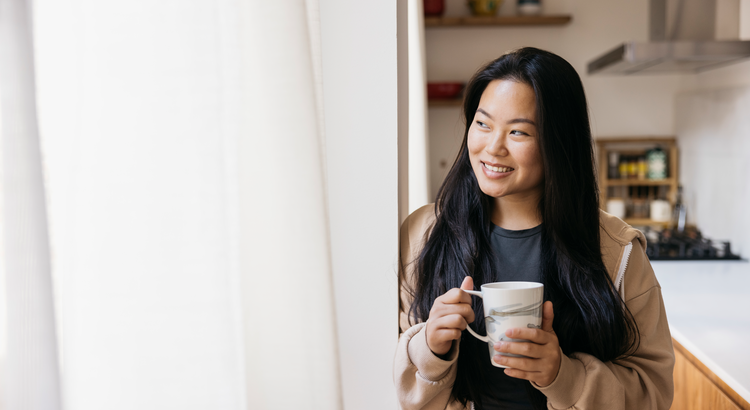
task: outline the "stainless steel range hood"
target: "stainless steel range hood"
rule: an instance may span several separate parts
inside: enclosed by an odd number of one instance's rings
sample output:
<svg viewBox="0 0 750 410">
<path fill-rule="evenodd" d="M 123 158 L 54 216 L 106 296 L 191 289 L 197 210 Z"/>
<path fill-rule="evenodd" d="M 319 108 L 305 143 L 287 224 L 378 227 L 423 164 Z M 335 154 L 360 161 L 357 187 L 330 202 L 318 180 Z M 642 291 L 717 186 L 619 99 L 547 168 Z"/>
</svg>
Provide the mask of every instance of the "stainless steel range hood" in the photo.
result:
<svg viewBox="0 0 750 410">
<path fill-rule="evenodd" d="M 693 73 L 715 68 L 750 57 L 750 41 L 739 41 L 739 10 L 733 10 L 728 7 L 738 6 L 739 2 L 732 2 L 712 0 L 650 0 L 650 43 L 628 42 L 620 45 L 595 59 L 588 64 L 588 73 L 618 75 L 668 73 L 686 72 Z"/>
</svg>

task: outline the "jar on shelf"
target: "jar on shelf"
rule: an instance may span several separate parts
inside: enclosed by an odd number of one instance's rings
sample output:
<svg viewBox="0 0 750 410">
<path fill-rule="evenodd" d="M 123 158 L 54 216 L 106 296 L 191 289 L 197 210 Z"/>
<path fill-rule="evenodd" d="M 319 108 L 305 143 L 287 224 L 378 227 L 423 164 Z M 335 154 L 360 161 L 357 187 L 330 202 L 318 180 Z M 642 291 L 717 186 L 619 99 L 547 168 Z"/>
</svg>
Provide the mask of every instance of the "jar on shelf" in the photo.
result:
<svg viewBox="0 0 750 410">
<path fill-rule="evenodd" d="M 444 12 L 445 6 L 444 0 L 423 0 L 423 7 L 424 15 L 430 17 L 437 17 L 441 16 Z"/>
<path fill-rule="evenodd" d="M 471 10 L 472 14 L 476 16 L 492 16 L 496 15 L 503 1 L 504 0 L 468 0 L 467 4 Z"/>
<path fill-rule="evenodd" d="M 668 222 L 670 221 L 672 209 L 670 204 L 668 201 L 661 199 L 654 199 L 650 204 L 650 217 L 653 221 L 658 222 Z"/>
<path fill-rule="evenodd" d="M 607 202 L 607 213 L 608 213 L 621 219 L 624 219 L 626 214 L 626 206 L 625 201 L 621 198 L 610 198 Z"/>
<path fill-rule="evenodd" d="M 647 151 L 646 159 L 648 170 L 647 175 L 648 179 L 663 179 L 667 178 L 667 162 L 666 153 L 659 147 Z"/>
</svg>

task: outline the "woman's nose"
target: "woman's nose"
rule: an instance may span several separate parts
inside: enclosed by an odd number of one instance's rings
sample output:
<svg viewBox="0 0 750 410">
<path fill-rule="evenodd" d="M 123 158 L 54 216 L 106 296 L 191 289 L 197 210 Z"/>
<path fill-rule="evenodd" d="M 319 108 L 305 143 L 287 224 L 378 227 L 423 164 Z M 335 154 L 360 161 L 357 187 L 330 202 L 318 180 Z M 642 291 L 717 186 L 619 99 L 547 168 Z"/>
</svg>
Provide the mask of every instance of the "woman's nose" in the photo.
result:
<svg viewBox="0 0 750 410">
<path fill-rule="evenodd" d="M 489 154 L 495 156 L 507 156 L 508 152 L 505 139 L 503 134 L 499 133 L 494 136 L 488 141 L 488 145 L 485 147 L 485 151 Z"/>
</svg>

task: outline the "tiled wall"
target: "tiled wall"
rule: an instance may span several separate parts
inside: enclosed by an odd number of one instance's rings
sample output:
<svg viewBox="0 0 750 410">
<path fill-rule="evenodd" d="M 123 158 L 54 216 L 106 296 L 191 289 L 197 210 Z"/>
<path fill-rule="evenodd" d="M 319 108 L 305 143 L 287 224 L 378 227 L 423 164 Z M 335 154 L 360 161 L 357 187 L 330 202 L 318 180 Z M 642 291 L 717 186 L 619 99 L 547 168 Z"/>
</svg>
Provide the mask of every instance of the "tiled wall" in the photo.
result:
<svg viewBox="0 0 750 410">
<path fill-rule="evenodd" d="M 734 253 L 739 252 L 744 259 L 750 257 L 750 87 L 743 86 L 686 92 L 676 95 L 675 126 L 680 152 L 680 179 L 684 189 L 689 221 L 696 224 L 708 238 L 731 240 Z"/>
</svg>

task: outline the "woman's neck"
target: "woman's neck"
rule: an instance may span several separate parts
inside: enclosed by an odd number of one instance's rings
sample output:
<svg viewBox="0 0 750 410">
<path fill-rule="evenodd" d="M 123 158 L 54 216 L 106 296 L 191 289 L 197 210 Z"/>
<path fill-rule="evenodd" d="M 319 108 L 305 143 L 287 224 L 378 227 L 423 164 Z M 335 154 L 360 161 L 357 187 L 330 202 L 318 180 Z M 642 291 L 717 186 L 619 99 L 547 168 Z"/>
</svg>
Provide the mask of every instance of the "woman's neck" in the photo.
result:
<svg viewBox="0 0 750 410">
<path fill-rule="evenodd" d="M 543 222 L 538 207 L 541 193 L 522 196 L 514 195 L 507 197 L 494 198 L 494 201 L 491 220 L 496 225 L 508 230 L 520 230 L 529 229 L 537 226 Z"/>
</svg>

